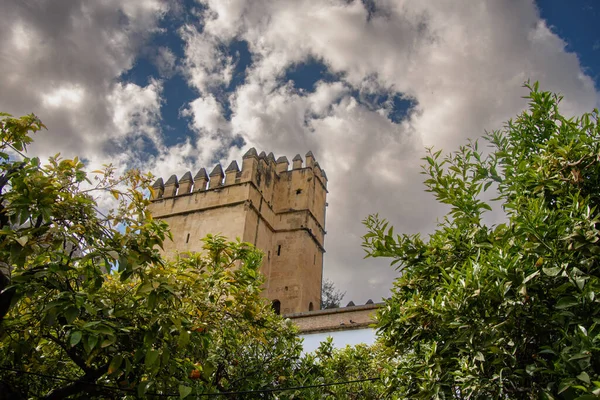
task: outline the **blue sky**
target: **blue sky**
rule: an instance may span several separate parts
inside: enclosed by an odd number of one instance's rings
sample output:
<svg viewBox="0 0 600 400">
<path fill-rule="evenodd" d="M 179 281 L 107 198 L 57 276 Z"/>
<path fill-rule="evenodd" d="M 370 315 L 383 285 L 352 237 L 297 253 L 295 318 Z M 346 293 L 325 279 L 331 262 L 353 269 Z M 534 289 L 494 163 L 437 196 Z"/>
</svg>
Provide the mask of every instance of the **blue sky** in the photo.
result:
<svg viewBox="0 0 600 400">
<path fill-rule="evenodd" d="M 541 17 L 546 21 L 552 31 L 565 41 L 567 51 L 574 53 L 578 56 L 583 71 L 589 75 L 594 81 L 596 88 L 600 88 L 600 32 L 597 28 L 600 14 L 598 2 L 593 0 L 578 0 L 570 3 L 560 0 L 545 0 L 537 2 Z M 166 143 L 174 144 L 183 140 L 188 133 L 189 117 L 182 116 L 180 112 L 185 105 L 200 94 L 188 86 L 181 72 L 168 77 L 162 76 L 152 59 L 152 54 L 141 54 L 136 59 L 132 68 L 124 72 L 120 79 L 125 82 L 131 82 L 144 87 L 150 79 L 164 79 L 163 88 L 164 100 L 161 108 L 162 124 Z M 280 80 L 291 82 L 296 90 L 306 92 L 314 92 L 317 81 L 334 82 L 344 78 L 342 74 L 332 72 L 322 60 L 310 59 L 289 66 Z M 232 92 L 245 81 L 246 69 L 252 65 L 252 57 L 246 41 L 235 39 L 223 47 L 223 51 L 234 59 L 234 67 L 233 78 L 229 84 L 220 88 L 226 118 L 230 118 L 231 114 L 226 95 Z M 184 56 L 184 43 L 177 31 L 183 24 L 190 23 L 189 19 L 169 17 L 163 19 L 158 25 L 165 30 L 152 36 L 146 45 L 150 48 L 165 46 L 172 50 L 176 57 L 181 60 Z M 414 100 L 403 98 L 401 93 L 395 95 L 381 94 L 361 95 L 357 90 L 352 94 L 360 102 L 370 108 L 375 108 L 390 105 L 390 119 L 396 123 L 400 122 L 414 104 Z M 199 7 L 192 1 L 183 3 L 187 10 Z M 376 9 L 375 2 L 365 2 L 365 6 L 372 10 Z M 202 22 L 194 21 L 198 26 L 202 29 Z"/>
<path fill-rule="evenodd" d="M 588 74 L 595 82 L 596 88 L 600 88 L 600 32 L 597 25 L 600 20 L 600 4 L 594 0 L 581 0 L 570 2 L 558 0 L 544 0 L 537 3 L 540 10 L 541 17 L 546 20 L 554 32 L 566 42 L 566 51 L 577 53 L 584 72 Z"/>
<path fill-rule="evenodd" d="M 172 0 L 73 0 L 64 2 L 7 0 L 0 15 L 0 110 L 18 114 L 36 112 L 50 129 L 31 148 L 42 157 L 58 153 L 87 159 L 92 170 L 98 164 L 113 163 L 120 172 L 133 166 L 163 177 L 238 160 L 250 146 L 290 158 L 312 150 L 329 179 L 325 273 L 357 304 L 387 295 L 396 273 L 385 260 L 364 260 L 361 247 L 362 219 L 374 211 L 389 219 L 399 232 L 428 234 L 445 211 L 423 190 L 420 166 L 424 147 L 433 146 L 450 152 L 469 138 L 478 138 L 486 131 L 497 129 L 525 107 L 523 82 L 540 80 L 542 88 L 564 94 L 563 112 L 576 115 L 600 105 L 600 35 L 597 28 L 600 10 L 597 0 L 560 1 L 494 0 L 480 2 L 372 0 Z M 500 218 L 499 213 L 491 213 L 490 220 Z"/>
</svg>

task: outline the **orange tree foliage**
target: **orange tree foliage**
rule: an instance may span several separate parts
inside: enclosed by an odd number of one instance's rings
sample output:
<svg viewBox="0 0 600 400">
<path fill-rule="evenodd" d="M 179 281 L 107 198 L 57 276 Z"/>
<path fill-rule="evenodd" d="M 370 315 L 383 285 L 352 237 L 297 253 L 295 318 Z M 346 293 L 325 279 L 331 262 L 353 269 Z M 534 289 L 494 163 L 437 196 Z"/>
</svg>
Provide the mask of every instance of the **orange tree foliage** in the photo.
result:
<svg viewBox="0 0 600 400">
<path fill-rule="evenodd" d="M 592 399 L 600 395 L 600 149 L 600 128 L 597 111 L 570 119 L 559 114 L 559 96 L 539 91 L 537 85 L 530 86 L 529 108 L 503 129 L 485 137 L 493 149 L 485 155 L 473 141 L 447 157 L 430 151 L 425 167 L 427 189 L 441 202 L 450 206 L 450 212 L 439 224 L 438 229 L 425 241 L 417 235 L 395 235 L 386 221 L 374 215 L 365 220 L 369 230 L 364 243 L 370 257 L 391 257 L 403 274 L 394 284 L 393 295 L 379 311 L 379 330 L 383 344 L 394 350 L 395 365 L 386 371 L 384 382 L 398 398 L 428 399 L 432 398 L 563 399 Z M 486 189 L 495 189 L 498 203 L 506 213 L 507 223 L 486 227 L 481 215 L 492 207 L 479 196 Z"/>
<path fill-rule="evenodd" d="M 151 394 L 174 394 L 182 398 L 201 393 L 270 387 L 289 376 L 300 354 L 300 343 L 293 328 L 272 312 L 268 303 L 259 297 L 262 278 L 258 272 L 262 255 L 250 245 L 210 236 L 205 239 L 205 252 L 168 262 L 162 259 L 157 249 L 170 235 L 165 223 L 155 220 L 147 212 L 143 191 L 150 190 L 150 177 L 131 170 L 122 178 L 116 178 L 110 165 L 88 177 L 81 160 L 53 157 L 43 167 L 37 158 L 27 156 L 26 147 L 32 140 L 29 134 L 45 127 L 34 115 L 17 118 L 2 113 L 0 121 L 0 391 L 6 398 L 84 398 L 141 397 Z M 114 210 L 102 213 L 97 206 L 97 195 L 112 195 L 118 203 Z M 50 379 L 54 375 L 65 380 Z"/>
</svg>

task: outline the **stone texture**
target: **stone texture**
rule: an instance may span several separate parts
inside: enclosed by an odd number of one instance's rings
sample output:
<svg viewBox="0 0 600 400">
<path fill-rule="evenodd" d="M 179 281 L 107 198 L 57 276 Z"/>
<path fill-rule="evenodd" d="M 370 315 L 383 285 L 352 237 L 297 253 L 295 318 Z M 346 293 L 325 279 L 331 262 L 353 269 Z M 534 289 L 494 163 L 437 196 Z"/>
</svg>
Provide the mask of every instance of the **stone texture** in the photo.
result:
<svg viewBox="0 0 600 400">
<path fill-rule="evenodd" d="M 327 332 L 339 330 L 346 330 L 364 328 L 375 322 L 375 316 L 377 309 L 384 303 L 379 303 L 375 304 L 371 303 L 366 305 L 323 310 L 318 311 L 297 313 L 286 315 L 284 316 L 290 319 L 299 329 L 300 333 L 308 333 Z"/>
<path fill-rule="evenodd" d="M 179 184 L 178 195 L 189 193 L 191 191 L 193 183 L 193 179 L 190 171 L 187 171 L 179 181 Z"/>
<path fill-rule="evenodd" d="M 303 160 L 299 153 L 292 159 L 293 165 L 293 167 L 292 167 L 294 170 L 302 168 Z"/>
<path fill-rule="evenodd" d="M 170 257 L 179 252 L 191 252 L 202 251 L 201 239 L 209 233 L 224 235 L 233 241 L 237 238 L 255 245 L 265 253 L 261 269 L 266 278 L 263 295 L 272 300 L 281 302 L 281 314 L 287 314 L 308 311 L 312 305 L 313 309 L 318 309 L 320 304 L 324 247 L 326 198 L 327 190 L 323 180 L 318 177 L 312 168 L 301 168 L 302 160 L 300 156 L 300 167 L 290 170 L 279 168 L 275 162 L 265 162 L 266 155 L 263 151 L 258 159 L 255 155 L 257 150 L 250 149 L 244 156 L 241 171 L 236 171 L 237 163 L 228 166 L 224 185 L 220 183 L 224 174 L 221 166 L 217 165 L 211 174 L 209 187 L 205 190 L 195 188 L 206 178 L 206 172 L 201 170 L 194 179 L 194 192 L 179 193 L 173 197 L 153 199 L 149 207 L 154 217 L 169 222 L 174 239 L 164 244 L 164 253 Z"/>
</svg>

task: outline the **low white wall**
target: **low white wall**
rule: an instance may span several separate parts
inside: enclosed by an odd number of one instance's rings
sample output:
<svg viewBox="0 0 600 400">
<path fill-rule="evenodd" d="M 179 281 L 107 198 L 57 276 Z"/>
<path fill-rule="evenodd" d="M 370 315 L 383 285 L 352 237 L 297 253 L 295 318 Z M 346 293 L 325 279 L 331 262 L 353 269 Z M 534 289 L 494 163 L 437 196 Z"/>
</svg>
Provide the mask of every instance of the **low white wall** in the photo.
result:
<svg viewBox="0 0 600 400">
<path fill-rule="evenodd" d="M 323 332 L 307 334 L 301 334 L 300 337 L 304 339 L 303 345 L 304 353 L 310 353 L 317 349 L 320 343 L 330 336 L 333 338 L 333 343 L 335 348 L 342 348 L 348 345 L 354 345 L 364 343 L 369 345 L 374 344 L 376 337 L 376 333 L 375 329 L 369 328 L 363 328 L 365 329 L 341 330 L 327 332 Z"/>
</svg>

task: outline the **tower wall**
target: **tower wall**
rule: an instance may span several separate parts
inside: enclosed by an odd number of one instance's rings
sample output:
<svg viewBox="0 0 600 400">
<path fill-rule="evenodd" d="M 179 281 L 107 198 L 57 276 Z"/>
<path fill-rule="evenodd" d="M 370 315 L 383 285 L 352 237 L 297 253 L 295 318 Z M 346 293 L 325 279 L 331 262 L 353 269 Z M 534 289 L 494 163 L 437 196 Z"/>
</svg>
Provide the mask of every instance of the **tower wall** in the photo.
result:
<svg viewBox="0 0 600 400">
<path fill-rule="evenodd" d="M 179 252 L 197 252 L 202 251 L 203 243 L 199 240 L 209 233 L 222 235 L 234 239 L 238 237 L 243 238 L 247 207 L 246 203 L 248 190 L 247 185 L 235 185 L 233 186 L 198 192 L 194 192 L 154 201 L 150 206 L 150 210 L 154 218 L 162 219 L 169 224 L 173 237 L 173 241 L 166 240 L 163 245 L 165 255 L 169 256 Z"/>
<path fill-rule="evenodd" d="M 319 309 L 320 305 L 325 232 L 326 178 L 310 152 L 306 158 L 312 162 L 311 168 L 304 168 L 297 162 L 300 157 L 296 155 L 294 169 L 286 170 L 287 160 L 284 156 L 276 162 L 272 153 L 256 155 L 256 150 L 252 149 L 244 155 L 241 171 L 232 162 L 225 172 L 225 180 L 220 166 L 215 167 L 209 179 L 219 180 L 206 184 L 206 173 L 204 169 L 200 170 L 194 179 L 196 186 L 184 187 L 185 191 L 166 190 L 160 178 L 153 187 L 155 195 L 149 208 L 153 216 L 169 223 L 173 236 L 173 242 L 164 242 L 164 252 L 167 257 L 179 252 L 202 251 L 202 243 L 200 239 L 210 233 L 223 235 L 231 239 L 239 238 L 254 245 L 265 253 L 260 271 L 266 276 L 263 295 L 274 301 L 280 301 L 282 313 L 293 313 Z M 191 173 L 185 173 L 185 182 L 190 182 Z M 176 182 L 178 177 L 171 177 L 168 182 Z"/>
</svg>

